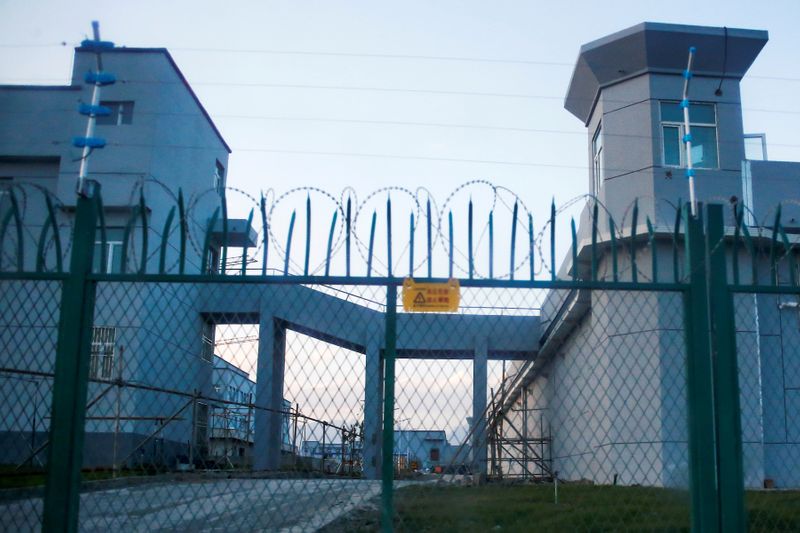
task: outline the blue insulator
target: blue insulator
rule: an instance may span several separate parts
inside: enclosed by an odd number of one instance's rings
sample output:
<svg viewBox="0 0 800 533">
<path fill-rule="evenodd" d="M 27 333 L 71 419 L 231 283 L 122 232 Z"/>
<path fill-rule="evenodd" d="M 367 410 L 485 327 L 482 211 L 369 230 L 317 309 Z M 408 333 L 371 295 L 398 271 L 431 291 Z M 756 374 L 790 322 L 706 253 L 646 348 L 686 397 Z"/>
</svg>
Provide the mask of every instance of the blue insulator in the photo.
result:
<svg viewBox="0 0 800 533">
<path fill-rule="evenodd" d="M 692 142 L 693 138 L 691 133 L 688 133 L 683 136 L 683 142 Z"/>
<path fill-rule="evenodd" d="M 80 46 L 85 49 L 89 49 L 95 52 L 100 52 L 115 48 L 114 47 L 114 43 L 109 41 L 95 40 L 87 39 L 82 41 Z"/>
<path fill-rule="evenodd" d="M 106 72 L 95 72 L 91 71 L 86 73 L 85 78 L 85 82 L 89 84 L 94 84 L 102 86 L 110 85 L 116 83 L 116 77 L 114 74 Z"/>
<path fill-rule="evenodd" d="M 110 116 L 112 110 L 108 107 L 104 106 L 81 103 L 78 110 L 80 114 L 87 116 Z"/>
<path fill-rule="evenodd" d="M 688 70 L 684 70 L 683 75 L 684 78 L 687 79 L 687 80 L 692 78 L 692 72 Z"/>
<path fill-rule="evenodd" d="M 689 178 L 694 176 L 695 174 L 694 169 L 687 169 L 686 172 L 686 177 Z"/>
<path fill-rule="evenodd" d="M 690 104 L 688 99 L 684 99 L 680 102 L 679 106 L 682 108 L 688 108 Z"/>
<path fill-rule="evenodd" d="M 93 148 L 103 148 L 106 144 L 106 140 L 102 138 L 94 137 L 74 137 L 73 140 L 73 144 L 75 147 L 82 148 L 86 147 Z"/>
</svg>

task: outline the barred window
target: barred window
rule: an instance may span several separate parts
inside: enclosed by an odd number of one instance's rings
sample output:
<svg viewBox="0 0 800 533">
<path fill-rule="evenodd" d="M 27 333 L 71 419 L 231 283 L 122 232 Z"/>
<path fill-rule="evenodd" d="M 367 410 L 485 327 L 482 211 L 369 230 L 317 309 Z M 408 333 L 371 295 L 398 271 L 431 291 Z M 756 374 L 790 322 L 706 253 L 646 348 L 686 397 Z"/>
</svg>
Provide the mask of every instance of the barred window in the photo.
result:
<svg viewBox="0 0 800 533">
<path fill-rule="evenodd" d="M 92 337 L 89 374 L 91 378 L 100 379 L 111 379 L 113 376 L 115 357 L 116 327 L 94 327 L 92 330 Z"/>
</svg>

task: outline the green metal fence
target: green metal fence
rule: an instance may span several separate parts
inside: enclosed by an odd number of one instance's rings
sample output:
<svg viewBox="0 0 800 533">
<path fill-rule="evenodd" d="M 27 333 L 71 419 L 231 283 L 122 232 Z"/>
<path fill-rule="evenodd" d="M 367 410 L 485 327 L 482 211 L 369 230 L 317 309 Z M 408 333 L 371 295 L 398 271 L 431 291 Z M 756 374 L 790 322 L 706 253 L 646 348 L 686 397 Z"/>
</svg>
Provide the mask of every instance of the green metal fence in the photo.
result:
<svg viewBox="0 0 800 533">
<path fill-rule="evenodd" d="M 305 240 L 295 235 L 298 216 L 292 212 L 285 236 L 275 234 L 273 211 L 262 198 L 245 225 L 261 219 L 259 243 L 236 242 L 225 200 L 207 221 L 193 221 L 181 195 L 156 232 L 142 196 L 114 245 L 97 186 L 92 196 L 79 198 L 68 241 L 50 196 L 37 239 L 30 239 L 15 193 L 0 221 L 0 339 L 3 458 L 2 529 L 88 530 L 101 529 L 398 531 L 435 530 L 785 530 L 800 527 L 800 478 L 798 296 L 794 246 L 776 216 L 772 231 L 752 236 L 737 210 L 726 233 L 722 206 L 708 205 L 698 219 L 678 211 L 674 227 L 659 229 L 648 220 L 641 236 L 636 205 L 629 226 L 601 216 L 597 202 L 589 204 L 586 236 L 571 223 L 572 248 L 560 274 L 556 271 L 556 208 L 539 234 L 523 205 L 513 202 L 504 276 L 495 275 L 495 214 L 478 226 L 470 202 L 464 224 L 442 211 L 415 200 L 401 252 L 393 244 L 391 200 L 370 215 L 338 201 L 322 248 L 313 247 L 310 194 L 305 204 Z M 412 313 L 401 305 L 404 277 L 433 282 L 435 248 L 445 251 L 448 277 L 460 279 L 460 306 L 454 313 Z M 458 248 L 459 228 L 466 228 L 466 250 Z M 368 229 L 368 239 L 359 240 L 358 224 Z M 293 243 L 305 253 L 292 260 Z"/>
</svg>

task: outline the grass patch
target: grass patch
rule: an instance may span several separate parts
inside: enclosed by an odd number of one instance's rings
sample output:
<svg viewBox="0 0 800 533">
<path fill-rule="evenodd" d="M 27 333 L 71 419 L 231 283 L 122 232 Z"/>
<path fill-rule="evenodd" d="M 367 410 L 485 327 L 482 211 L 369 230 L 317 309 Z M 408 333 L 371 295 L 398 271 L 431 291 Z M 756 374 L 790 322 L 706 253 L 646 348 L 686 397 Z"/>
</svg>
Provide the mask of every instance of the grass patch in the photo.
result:
<svg viewBox="0 0 800 533">
<path fill-rule="evenodd" d="M 565 484 L 559 486 L 559 503 L 555 505 L 552 485 L 497 485 L 473 487 L 437 486 L 411 486 L 395 492 L 395 530 L 400 531 L 474 532 L 481 531 L 646 531 L 690 531 L 690 505 L 688 492 L 646 487 L 623 487 Z M 800 491 L 787 492 L 752 492 L 747 499 L 750 531 L 800 531 Z M 373 508 L 352 513 L 323 529 L 328 533 L 344 531 L 375 531 L 379 529 L 379 512 Z"/>
</svg>

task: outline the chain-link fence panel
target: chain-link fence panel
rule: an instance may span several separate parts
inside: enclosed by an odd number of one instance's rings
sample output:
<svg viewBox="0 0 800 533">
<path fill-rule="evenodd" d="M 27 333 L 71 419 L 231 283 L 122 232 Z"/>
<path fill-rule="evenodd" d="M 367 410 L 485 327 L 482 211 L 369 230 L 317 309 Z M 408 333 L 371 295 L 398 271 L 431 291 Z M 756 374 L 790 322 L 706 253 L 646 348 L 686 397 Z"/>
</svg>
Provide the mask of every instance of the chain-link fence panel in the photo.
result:
<svg viewBox="0 0 800 533">
<path fill-rule="evenodd" d="M 2 471 L 0 493 L 0 529 L 7 531 L 30 531 L 41 529 L 42 505 L 41 497 L 47 468 L 52 389 L 61 299 L 61 283 L 56 281 L 1 280 L 0 285 L 0 403 L 4 407 L 0 425 L 0 467 Z"/>
<path fill-rule="evenodd" d="M 397 376 L 395 393 L 394 448 L 394 526 L 397 531 L 528 530 L 688 530 L 690 518 L 685 348 L 682 294 L 666 292 L 462 288 L 459 312 L 447 314 L 398 313 L 397 324 Z M 368 505 L 328 526 L 328 531 L 375 530 L 377 511 Z"/>
<path fill-rule="evenodd" d="M 792 531 L 800 529 L 800 299 L 797 294 L 770 294 L 753 292 L 734 294 L 734 304 L 740 395 L 742 439 L 742 460 L 747 518 L 750 531 Z"/>
<path fill-rule="evenodd" d="M 296 284 L 184 283 L 107 282 L 98 282 L 91 337 L 79 525 L 80 530 L 316 530 L 380 496 L 381 363 L 384 329 L 385 287 L 313 287 Z M 58 284 L 38 285 L 40 300 L 56 304 L 24 314 L 6 312 L 32 294 L 26 284 L 4 282 L 2 344 L 5 368 L 52 373 L 58 303 Z M 32 407 L 38 397 L 50 397 L 47 382 L 39 382 L 40 394 L 20 371 L 17 380 L 2 385 L 4 404 L 14 408 L 6 414 L 4 468 L 39 466 L 36 456 L 26 458 L 35 438 L 38 444 L 46 438 L 47 414 L 36 420 L 40 432 L 31 436 Z M 22 494 L 6 507 L 3 520 L 10 530 L 37 529 L 41 504 L 40 494 Z M 49 413 L 42 399 L 40 411 Z"/>
</svg>

